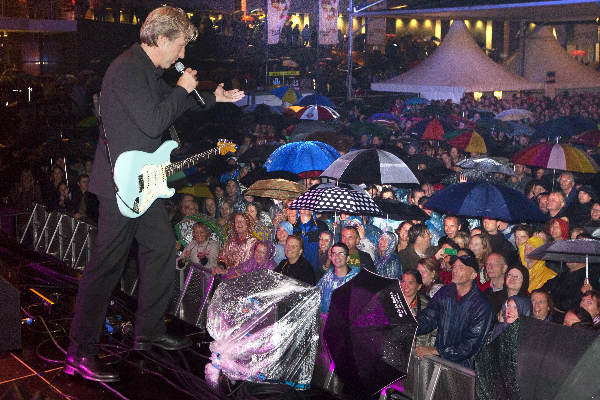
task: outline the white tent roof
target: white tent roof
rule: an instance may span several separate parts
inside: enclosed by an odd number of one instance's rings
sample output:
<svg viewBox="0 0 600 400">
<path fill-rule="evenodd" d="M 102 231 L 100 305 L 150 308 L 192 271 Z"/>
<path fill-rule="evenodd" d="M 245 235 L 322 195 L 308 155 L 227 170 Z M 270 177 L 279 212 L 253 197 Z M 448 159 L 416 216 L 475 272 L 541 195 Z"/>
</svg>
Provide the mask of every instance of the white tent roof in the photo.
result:
<svg viewBox="0 0 600 400">
<path fill-rule="evenodd" d="M 403 92 L 419 93 L 424 97 L 431 99 L 448 99 L 459 100 L 465 92 L 513 91 L 542 89 L 542 84 L 529 82 L 523 78 L 513 74 L 489 58 L 477 44 L 462 20 L 455 20 L 451 26 L 448 33 L 438 48 L 427 58 L 418 65 L 409 71 L 384 82 L 372 83 L 371 88 L 376 91 Z"/>
<path fill-rule="evenodd" d="M 550 26 L 538 26 L 525 40 L 524 77 L 530 81 L 542 83 L 546 82 L 546 72 L 555 71 L 555 88 L 567 89 L 600 87 L 600 73 L 581 63 L 567 53 L 554 36 Z M 519 73 L 520 59 L 520 49 L 504 63 L 513 73 Z"/>
</svg>

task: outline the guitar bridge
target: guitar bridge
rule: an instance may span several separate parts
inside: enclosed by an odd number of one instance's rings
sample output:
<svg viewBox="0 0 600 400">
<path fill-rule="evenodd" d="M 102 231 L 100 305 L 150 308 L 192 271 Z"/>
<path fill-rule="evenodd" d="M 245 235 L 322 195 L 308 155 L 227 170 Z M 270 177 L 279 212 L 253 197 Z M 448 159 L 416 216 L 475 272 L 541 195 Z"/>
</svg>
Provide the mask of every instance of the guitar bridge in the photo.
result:
<svg viewBox="0 0 600 400">
<path fill-rule="evenodd" d="M 144 188 L 144 179 L 142 174 L 138 175 L 138 178 L 139 192 L 142 192 Z"/>
</svg>

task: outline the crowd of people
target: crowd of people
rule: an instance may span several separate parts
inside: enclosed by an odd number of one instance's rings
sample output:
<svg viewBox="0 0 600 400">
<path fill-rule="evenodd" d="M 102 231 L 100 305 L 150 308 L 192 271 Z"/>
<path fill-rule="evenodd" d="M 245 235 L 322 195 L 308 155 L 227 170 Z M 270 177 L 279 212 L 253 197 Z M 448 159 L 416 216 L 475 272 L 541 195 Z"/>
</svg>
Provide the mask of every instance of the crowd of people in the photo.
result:
<svg viewBox="0 0 600 400">
<path fill-rule="evenodd" d="M 363 268 L 387 277 L 398 279 L 410 307 L 419 322 L 419 335 L 423 334 L 416 355 L 436 354 L 472 368 L 476 354 L 499 329 L 520 314 L 550 322 L 592 329 L 600 323 L 600 272 L 595 265 L 591 265 L 589 280 L 585 279 L 583 263 L 561 263 L 531 259 L 526 255 L 546 242 L 591 237 L 589 227 L 600 227 L 600 200 L 589 176 L 533 169 L 523 165 L 514 165 L 515 177 L 493 177 L 525 193 L 549 218 L 545 225 L 518 223 L 485 218 L 480 221 L 423 209 L 431 216 L 427 221 L 394 221 L 383 228 L 377 218 L 341 215 L 339 222 L 330 214 L 316 214 L 309 210 L 286 209 L 288 202 L 245 195 L 244 179 L 260 166 L 260 162 L 240 163 L 237 158 L 255 147 L 270 143 L 282 143 L 287 130 L 266 124 L 257 124 L 248 130 L 237 155 L 228 158 L 219 174 L 201 169 L 210 192 L 207 198 L 197 198 L 189 194 L 179 195 L 168 204 L 169 214 L 173 224 L 191 216 L 203 214 L 214 220 L 225 234 L 225 241 L 219 240 L 213 230 L 201 223 L 195 223 L 192 238 L 184 249 L 179 243 L 179 267 L 184 268 L 190 263 L 203 265 L 206 274 L 219 275 L 225 281 L 260 268 L 268 268 L 320 288 L 322 296 L 321 311 L 327 313 L 332 291 L 352 278 Z M 532 125 L 560 116 L 586 113 L 588 117 L 597 118 L 596 95 L 559 96 L 553 100 L 525 97 L 498 100 L 492 97 L 477 101 L 467 97 L 459 104 L 441 103 L 410 107 L 397 100 L 390 111 L 398 116 L 402 130 L 384 138 L 375 135 L 354 135 L 354 148 L 382 147 L 401 155 L 421 179 L 421 186 L 410 189 L 373 185 L 366 188 L 373 198 L 396 199 L 422 208 L 427 199 L 443 186 L 443 178 L 461 172 L 457 163 L 469 155 L 454 147 L 415 140 L 410 134 L 416 116 L 423 116 L 433 106 L 449 114 L 466 116 L 458 123 L 476 123 L 480 111 L 499 112 L 506 109 L 523 107 L 533 111 Z M 34 201 L 44 203 L 51 209 L 94 220 L 98 217 L 98 200 L 88 189 L 92 160 L 66 166 L 59 157 L 45 180 L 34 179 L 39 171 L 24 169 L 8 200 L 15 208 L 28 209 Z M 346 128 L 365 117 L 356 106 L 345 116 Z M 500 149 L 509 138 L 489 136 Z M 320 183 L 316 180 L 300 181 L 308 185 Z M 528 142 L 509 142 L 517 148 Z"/>
<path fill-rule="evenodd" d="M 599 121 L 596 94 L 559 95 L 553 99 L 525 95 L 506 98 L 485 97 L 478 101 L 467 95 L 459 104 L 437 101 L 416 105 L 397 98 L 389 109 L 379 110 L 393 116 L 393 128 L 384 132 L 367 122 L 366 104 L 348 104 L 335 134 L 340 151 L 373 147 L 385 149 L 401 157 L 422 182 L 414 188 L 369 185 L 364 188 L 373 199 L 394 199 L 420 208 L 429 218 L 392 221 L 380 218 L 289 209 L 290 201 L 249 195 L 245 190 L 261 173 L 262 159 L 243 160 L 244 154 L 264 145 L 285 144 L 298 122 L 284 116 L 261 121 L 245 119 L 238 153 L 221 163 L 200 166 L 194 180 L 206 189 L 203 198 L 181 193 L 168 202 L 156 202 L 138 221 L 119 216 L 110 179 L 111 157 L 100 140 L 96 160 L 81 158 L 70 164 L 62 157 L 54 157 L 52 166 L 24 168 L 5 202 L 9 207 L 27 210 L 38 201 L 50 209 L 93 221 L 99 219 L 100 233 L 93 259 L 82 280 L 66 371 L 77 372 L 89 379 L 111 381 L 119 376 L 91 361 L 102 328 L 103 312 L 98 295 L 108 302 L 114 280 L 134 238 L 139 244 L 140 274 L 151 283 L 143 287 L 138 314 L 142 313 L 134 344 L 136 351 L 158 346 L 170 351 L 190 346 L 189 341 L 166 334 L 161 312 L 172 284 L 157 273 L 165 263 L 181 269 L 198 266 L 207 278 L 218 276 L 220 280 L 230 280 L 259 269 L 269 269 L 319 288 L 321 295 L 320 309 L 325 322 L 333 292 L 364 270 L 399 281 L 408 306 L 419 323 L 415 352 L 416 356 L 437 355 L 467 367 L 477 367 L 477 354 L 521 316 L 592 331 L 600 326 L 600 268 L 580 262 L 560 263 L 529 258 L 530 253 L 544 244 L 569 239 L 593 238 L 592 234 L 600 225 L 600 199 L 594 185 L 598 177 L 513 164 L 515 176 L 496 175 L 465 178 L 459 162 L 472 154 L 444 143 L 420 140 L 422 124 L 433 118 L 451 129 L 475 128 L 485 137 L 489 155 L 510 156 L 531 142 L 529 135 L 513 135 L 479 124 L 487 115 L 521 107 L 532 113 L 525 125 L 533 129 L 560 116 L 577 116 Z M 178 19 L 183 27 L 170 38 L 151 25 L 142 28 L 142 44 L 133 45 L 111 67 L 103 84 L 103 120 L 116 138 L 117 153 L 133 149 L 151 151 L 159 145 L 162 132 L 187 110 L 200 107 L 188 95 L 196 86 L 196 71 L 187 68 L 164 100 L 158 101 L 162 88 L 142 85 L 135 86 L 139 94 L 130 102 L 118 103 L 132 94 L 123 89 L 137 68 L 153 78 L 159 68 L 166 69 L 185 54 L 185 45 L 198 34 L 182 12 L 165 7 L 148 17 Z M 427 201 L 437 190 L 465 179 L 483 179 L 514 187 L 536 203 L 549 220 L 542 224 L 441 214 L 426 207 Z M 226 91 L 220 84 L 213 93 L 201 93 L 212 104 L 237 102 L 244 94 L 238 90 Z M 174 240 L 172 228 L 187 220 L 194 220 L 191 237 Z M 298 179 L 307 189 L 322 182 L 319 178 Z M 157 110 L 169 110 L 168 116 L 152 112 L 154 98 Z M 598 147 L 585 149 L 591 157 L 598 156 Z M 162 307 L 152 307 L 159 296 Z M 131 108 L 131 117 L 119 107 Z M 97 178 L 89 189 L 90 176 Z"/>
</svg>

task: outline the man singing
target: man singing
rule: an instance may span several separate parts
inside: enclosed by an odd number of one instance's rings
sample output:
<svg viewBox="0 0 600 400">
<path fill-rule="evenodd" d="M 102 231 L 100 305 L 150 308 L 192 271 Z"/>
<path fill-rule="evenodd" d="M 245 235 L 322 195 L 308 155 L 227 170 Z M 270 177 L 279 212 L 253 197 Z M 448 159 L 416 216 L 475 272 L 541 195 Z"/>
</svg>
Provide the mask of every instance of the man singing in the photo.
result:
<svg viewBox="0 0 600 400">
<path fill-rule="evenodd" d="M 123 271 L 131 243 L 135 239 L 139 245 L 139 284 L 138 307 L 136 312 L 134 350 L 148 350 L 155 346 L 168 350 L 184 349 L 190 345 L 189 339 L 168 334 L 163 320 L 173 289 L 175 274 L 175 238 L 163 201 L 159 198 L 140 218 L 132 219 L 122 216 L 117 207 L 112 171 L 117 157 L 125 151 L 136 150 L 153 153 L 160 145 L 162 133 L 180 116 L 189 109 L 199 107 L 197 101 L 191 93 L 197 85 L 196 71 L 189 68 L 183 71 L 175 87 L 169 86 L 162 78 L 163 72 L 184 56 L 186 45 L 197 37 L 197 29 L 190 22 L 183 10 L 166 6 L 155 9 L 149 14 L 140 31 L 140 43 L 136 43 L 111 63 L 103 79 L 99 110 L 102 123 L 89 190 L 96 194 L 100 201 L 98 232 L 92 257 L 81 278 L 64 371 L 71 375 L 77 373 L 86 379 L 109 382 L 119 380 L 118 374 L 111 368 L 101 363 L 97 356 L 99 342 L 111 293 Z M 213 93 L 199 93 L 209 109 L 216 102 L 236 102 L 245 94 L 239 90 L 225 91 L 221 83 Z"/>
</svg>

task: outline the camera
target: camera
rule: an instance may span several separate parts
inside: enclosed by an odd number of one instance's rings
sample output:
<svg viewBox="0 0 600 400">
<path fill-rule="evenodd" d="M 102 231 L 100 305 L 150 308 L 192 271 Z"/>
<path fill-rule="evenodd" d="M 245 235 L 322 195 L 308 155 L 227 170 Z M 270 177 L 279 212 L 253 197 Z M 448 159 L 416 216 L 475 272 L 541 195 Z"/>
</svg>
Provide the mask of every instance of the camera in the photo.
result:
<svg viewBox="0 0 600 400">
<path fill-rule="evenodd" d="M 208 258 L 205 256 L 201 258 L 200 261 L 201 265 L 205 266 L 208 262 Z"/>
</svg>

